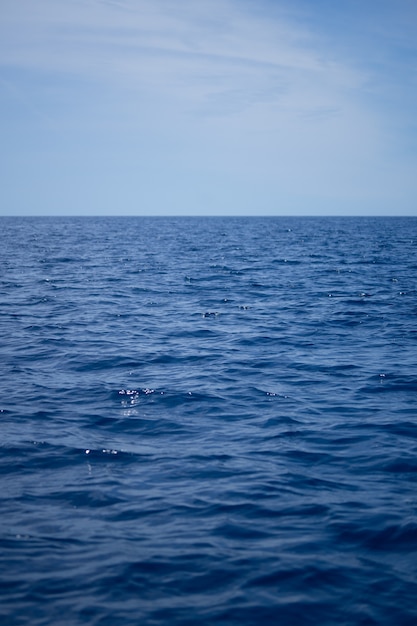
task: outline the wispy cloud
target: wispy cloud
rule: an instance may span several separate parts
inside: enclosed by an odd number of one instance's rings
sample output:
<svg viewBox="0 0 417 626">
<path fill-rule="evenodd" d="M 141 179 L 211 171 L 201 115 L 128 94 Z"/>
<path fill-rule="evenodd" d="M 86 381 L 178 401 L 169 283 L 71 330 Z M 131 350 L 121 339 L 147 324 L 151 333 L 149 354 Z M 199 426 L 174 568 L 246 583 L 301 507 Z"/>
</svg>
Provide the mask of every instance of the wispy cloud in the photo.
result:
<svg viewBox="0 0 417 626">
<path fill-rule="evenodd" d="M 132 92 L 151 91 L 153 96 L 170 97 L 179 105 L 206 113 L 226 115 L 259 104 L 273 103 L 292 107 L 294 98 L 298 98 L 296 108 L 300 111 L 335 109 L 341 105 L 341 93 L 357 87 L 362 79 L 358 72 L 326 59 L 309 44 L 308 34 L 285 20 L 270 20 L 268 14 L 254 14 L 247 3 L 227 0 L 193 3 L 185 1 L 174 3 L 162 0 L 131 2 L 63 2 L 44 0 L 35 5 L 27 0 L 13 5 L 3 21 L 3 47 L 1 55 L 4 64 L 93 80 L 109 87 L 122 88 Z"/>
</svg>

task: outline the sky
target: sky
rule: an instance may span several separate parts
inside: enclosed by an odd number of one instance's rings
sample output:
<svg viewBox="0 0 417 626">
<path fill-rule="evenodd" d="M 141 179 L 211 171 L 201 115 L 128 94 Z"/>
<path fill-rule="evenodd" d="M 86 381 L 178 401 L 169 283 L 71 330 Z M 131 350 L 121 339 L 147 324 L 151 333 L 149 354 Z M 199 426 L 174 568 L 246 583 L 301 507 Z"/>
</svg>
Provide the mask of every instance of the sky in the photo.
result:
<svg viewBox="0 0 417 626">
<path fill-rule="evenodd" d="M 0 0 L 0 215 L 417 215 L 417 1 L 410 0 Z"/>
</svg>

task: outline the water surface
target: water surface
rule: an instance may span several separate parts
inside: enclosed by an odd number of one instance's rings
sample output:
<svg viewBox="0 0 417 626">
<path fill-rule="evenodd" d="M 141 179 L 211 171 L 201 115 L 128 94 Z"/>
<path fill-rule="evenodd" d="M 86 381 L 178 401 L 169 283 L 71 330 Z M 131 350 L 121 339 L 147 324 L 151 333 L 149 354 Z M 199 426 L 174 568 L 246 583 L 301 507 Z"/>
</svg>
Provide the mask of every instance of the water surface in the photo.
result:
<svg viewBox="0 0 417 626">
<path fill-rule="evenodd" d="M 155 626 L 360 625 L 414 626 L 417 622 L 417 442 L 417 218 L 2 218 L 0 261 L 0 414 L 1 436 L 0 617 L 6 626 L 95 625 Z"/>
</svg>

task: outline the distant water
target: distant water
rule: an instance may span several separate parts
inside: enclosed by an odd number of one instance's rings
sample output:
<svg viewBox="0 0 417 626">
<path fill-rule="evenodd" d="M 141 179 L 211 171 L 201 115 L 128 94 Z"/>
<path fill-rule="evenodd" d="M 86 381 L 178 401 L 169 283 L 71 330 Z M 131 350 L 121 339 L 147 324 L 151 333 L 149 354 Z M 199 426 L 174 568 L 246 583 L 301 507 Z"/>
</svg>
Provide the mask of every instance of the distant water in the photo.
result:
<svg viewBox="0 0 417 626">
<path fill-rule="evenodd" d="M 343 626 L 416 626 L 417 612 L 417 218 L 1 218 L 0 243 L 1 358 L 0 363 L 0 624 L 7 626 L 116 626 Z"/>
</svg>

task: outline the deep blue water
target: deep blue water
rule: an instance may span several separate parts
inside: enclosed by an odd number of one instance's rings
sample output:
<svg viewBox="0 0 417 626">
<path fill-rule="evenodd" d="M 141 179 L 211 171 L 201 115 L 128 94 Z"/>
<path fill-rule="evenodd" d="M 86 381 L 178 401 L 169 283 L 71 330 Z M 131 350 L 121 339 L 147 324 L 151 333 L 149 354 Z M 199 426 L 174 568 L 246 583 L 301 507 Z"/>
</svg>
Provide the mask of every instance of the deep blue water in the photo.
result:
<svg viewBox="0 0 417 626">
<path fill-rule="evenodd" d="M 4 625 L 184 626 L 417 625 L 417 218 L 1 218 L 0 243 L 1 360 L 0 365 L 0 623 Z"/>
</svg>

